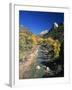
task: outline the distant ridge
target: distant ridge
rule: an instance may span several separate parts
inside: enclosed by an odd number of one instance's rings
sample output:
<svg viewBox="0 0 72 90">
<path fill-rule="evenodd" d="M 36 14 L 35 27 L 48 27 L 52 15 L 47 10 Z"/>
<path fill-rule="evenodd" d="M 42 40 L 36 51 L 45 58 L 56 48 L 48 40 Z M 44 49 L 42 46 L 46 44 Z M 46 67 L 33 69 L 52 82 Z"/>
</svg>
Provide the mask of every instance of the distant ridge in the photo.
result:
<svg viewBox="0 0 72 90">
<path fill-rule="evenodd" d="M 34 34 L 30 31 L 29 30 L 29 29 L 23 26 L 19 26 L 19 32 L 22 33 L 20 32 L 25 33 L 30 35 Z"/>
</svg>

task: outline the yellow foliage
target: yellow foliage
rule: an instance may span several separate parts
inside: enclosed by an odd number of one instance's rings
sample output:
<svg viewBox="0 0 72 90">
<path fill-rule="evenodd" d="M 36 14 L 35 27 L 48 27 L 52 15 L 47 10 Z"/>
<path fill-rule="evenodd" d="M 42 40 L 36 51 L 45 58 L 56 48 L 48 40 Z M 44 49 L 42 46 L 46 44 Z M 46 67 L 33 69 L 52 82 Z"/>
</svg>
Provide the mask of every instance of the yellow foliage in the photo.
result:
<svg viewBox="0 0 72 90">
<path fill-rule="evenodd" d="M 48 39 L 49 42 L 54 42 L 54 41 L 50 36 Z"/>
<path fill-rule="evenodd" d="M 57 40 L 55 40 L 53 45 L 54 49 L 55 57 L 58 57 L 59 55 L 60 50 L 60 46 L 61 46 L 59 41 Z"/>
<path fill-rule="evenodd" d="M 37 37 L 38 44 L 41 44 L 43 42 L 43 38 L 39 37 L 38 39 Z"/>
<path fill-rule="evenodd" d="M 55 40 L 50 37 L 46 40 L 44 41 L 48 41 L 46 42 L 53 46 L 54 50 L 55 57 L 58 57 L 59 56 L 60 48 L 61 45 L 59 41 L 57 40 Z"/>
<path fill-rule="evenodd" d="M 37 44 L 37 37 L 34 35 L 32 35 L 32 38 L 33 44 Z"/>
</svg>

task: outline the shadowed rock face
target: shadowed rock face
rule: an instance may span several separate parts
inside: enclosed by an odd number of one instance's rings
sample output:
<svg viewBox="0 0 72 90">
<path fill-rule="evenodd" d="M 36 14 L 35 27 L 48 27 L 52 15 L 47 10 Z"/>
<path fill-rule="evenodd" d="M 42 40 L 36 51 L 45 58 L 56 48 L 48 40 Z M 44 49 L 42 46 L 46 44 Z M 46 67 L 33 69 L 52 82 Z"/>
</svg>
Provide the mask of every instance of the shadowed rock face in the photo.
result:
<svg viewBox="0 0 72 90">
<path fill-rule="evenodd" d="M 61 43 L 64 38 L 64 27 L 63 23 L 58 24 L 58 27 L 56 28 L 55 29 L 53 24 L 53 27 L 47 32 L 49 33 L 43 34 L 43 36 L 41 37 L 46 38 L 51 37 L 55 40 L 56 39 L 58 39 Z"/>
</svg>

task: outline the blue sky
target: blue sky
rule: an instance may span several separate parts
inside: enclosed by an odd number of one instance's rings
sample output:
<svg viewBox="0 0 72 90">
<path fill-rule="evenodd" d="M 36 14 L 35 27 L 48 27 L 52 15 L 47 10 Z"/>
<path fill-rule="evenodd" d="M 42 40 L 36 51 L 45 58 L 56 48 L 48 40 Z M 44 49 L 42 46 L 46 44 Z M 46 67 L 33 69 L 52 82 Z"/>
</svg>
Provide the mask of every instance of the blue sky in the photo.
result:
<svg viewBox="0 0 72 90">
<path fill-rule="evenodd" d="M 24 11 L 20 10 L 19 13 L 19 25 L 21 25 L 28 28 L 32 33 L 37 34 L 38 34 L 42 31 L 48 29 L 49 30 L 52 26 L 54 22 L 61 23 L 65 22 L 64 21 L 64 14 L 62 13 L 57 13 L 53 12 L 55 13 L 51 12 L 45 12 L 31 11 Z"/>
</svg>

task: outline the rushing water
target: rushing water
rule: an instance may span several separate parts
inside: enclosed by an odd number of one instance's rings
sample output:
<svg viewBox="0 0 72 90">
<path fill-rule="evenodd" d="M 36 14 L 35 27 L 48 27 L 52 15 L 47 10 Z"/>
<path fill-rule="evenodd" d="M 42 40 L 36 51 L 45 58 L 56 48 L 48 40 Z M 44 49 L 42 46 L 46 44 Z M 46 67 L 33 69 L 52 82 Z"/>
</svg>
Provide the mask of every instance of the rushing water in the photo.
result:
<svg viewBox="0 0 72 90">
<path fill-rule="evenodd" d="M 38 69 L 38 74 L 39 72 L 41 76 L 36 76 L 39 77 L 45 77 L 43 78 L 52 77 L 62 77 L 64 74 L 62 68 L 62 67 L 59 63 L 57 66 L 57 63 L 53 61 L 53 58 L 54 54 L 52 49 L 53 48 L 49 46 L 48 48 L 45 48 L 45 45 L 41 45 L 38 49 L 38 54 L 36 62 L 39 67 L 40 65 L 39 71 Z M 37 74 L 36 72 L 35 74 Z M 40 72 L 40 70 L 41 70 L 41 71 Z"/>
</svg>

